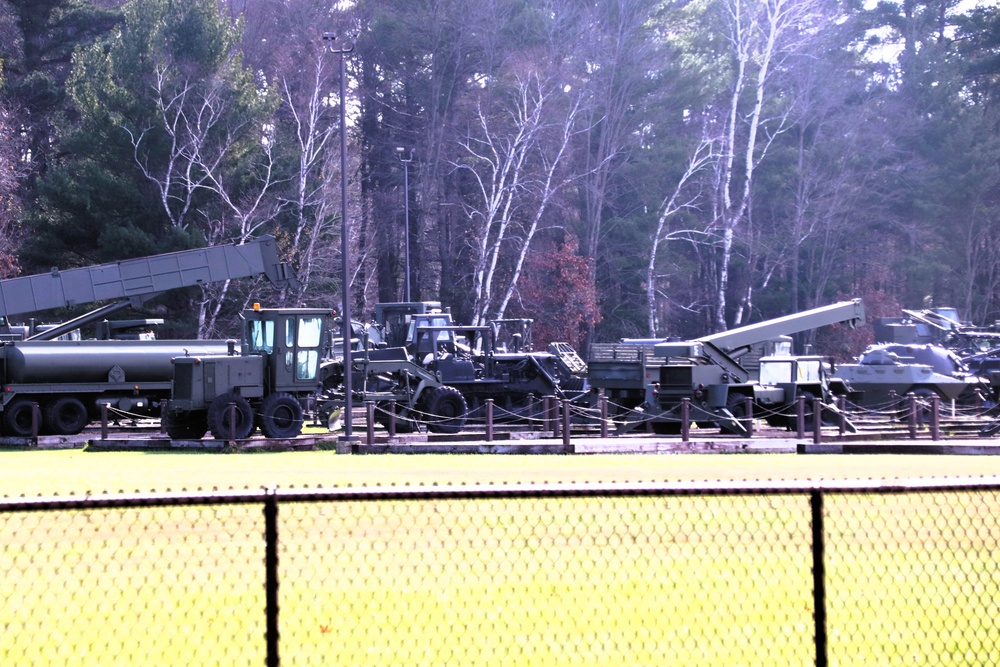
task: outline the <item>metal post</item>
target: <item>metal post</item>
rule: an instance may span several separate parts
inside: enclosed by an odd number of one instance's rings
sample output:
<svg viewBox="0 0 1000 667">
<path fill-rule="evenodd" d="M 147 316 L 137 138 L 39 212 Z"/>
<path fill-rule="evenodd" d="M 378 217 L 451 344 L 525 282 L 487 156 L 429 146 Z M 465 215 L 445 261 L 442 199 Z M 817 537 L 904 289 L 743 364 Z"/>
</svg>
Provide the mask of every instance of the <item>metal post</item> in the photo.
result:
<svg viewBox="0 0 1000 667">
<path fill-rule="evenodd" d="M 562 434 L 560 414 L 560 401 L 553 395 L 550 399 L 550 403 L 552 410 L 552 418 L 553 438 L 560 438 Z"/>
<path fill-rule="evenodd" d="M 266 663 L 268 667 L 278 667 L 280 663 L 279 654 L 278 595 L 278 531 L 277 522 L 278 508 L 275 488 L 266 490 L 264 507 L 265 525 L 265 584 L 266 644 L 267 648 Z"/>
<path fill-rule="evenodd" d="M 681 433 L 683 442 L 689 442 L 690 432 L 690 411 L 691 399 L 686 397 L 682 399 L 681 408 Z"/>
<path fill-rule="evenodd" d="M 492 442 L 494 438 L 494 426 L 493 422 L 494 412 L 494 399 L 488 397 L 485 402 L 486 408 L 486 442 Z"/>
<path fill-rule="evenodd" d="M 390 437 L 395 437 L 396 433 L 396 400 L 390 400 L 389 404 L 389 408 L 390 412 L 388 426 L 388 433 Z"/>
<path fill-rule="evenodd" d="M 236 422 L 236 415 L 237 411 L 235 402 L 230 402 L 227 407 L 228 413 L 228 422 L 230 427 L 229 432 L 231 446 L 235 446 Z"/>
<path fill-rule="evenodd" d="M 31 420 L 31 437 L 37 439 L 40 430 L 41 420 L 41 415 L 39 403 L 35 402 L 32 403 Z"/>
<path fill-rule="evenodd" d="M 100 411 L 101 415 L 101 440 L 103 441 L 108 439 L 108 405 L 102 402 Z"/>
<path fill-rule="evenodd" d="M 400 160 L 404 166 L 404 198 L 405 202 L 404 235 L 404 284 L 405 288 L 404 293 L 406 302 L 411 302 L 410 275 L 410 225 L 409 202 L 408 167 L 412 161 L 413 153 L 411 148 L 408 157 L 404 159 L 403 155 L 406 149 L 403 147 L 397 147 L 396 150 Z"/>
<path fill-rule="evenodd" d="M 825 534 L 823 510 L 823 494 L 815 489 L 811 493 L 810 500 L 812 521 L 813 599 L 814 608 L 815 662 L 816 667 L 828 667 L 827 652 L 826 603 L 825 578 Z"/>
<path fill-rule="evenodd" d="M 349 237 L 347 191 L 347 177 L 346 90 L 346 62 L 345 55 L 353 51 L 354 43 L 348 40 L 337 40 L 335 33 L 326 32 L 322 38 L 328 42 L 329 52 L 339 54 L 340 75 L 339 88 L 340 114 L 340 147 L 342 227 L 341 231 L 342 275 L 342 319 L 345 405 L 344 420 L 344 433 L 343 440 L 351 440 L 353 435 L 352 418 L 352 378 L 350 285 L 351 279 L 349 255 Z"/>
</svg>

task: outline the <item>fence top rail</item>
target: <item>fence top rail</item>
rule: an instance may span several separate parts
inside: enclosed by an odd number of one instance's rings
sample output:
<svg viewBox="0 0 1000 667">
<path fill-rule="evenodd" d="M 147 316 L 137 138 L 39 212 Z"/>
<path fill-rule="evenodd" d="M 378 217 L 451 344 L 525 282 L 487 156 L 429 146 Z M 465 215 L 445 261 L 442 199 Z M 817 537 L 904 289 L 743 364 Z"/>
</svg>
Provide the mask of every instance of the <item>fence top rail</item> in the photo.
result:
<svg viewBox="0 0 1000 667">
<path fill-rule="evenodd" d="M 627 496 L 670 495 L 749 495 L 754 494 L 785 495 L 808 494 L 897 493 L 1000 490 L 1000 476 L 907 479 L 779 480 L 569 483 L 470 484 L 460 485 L 352 486 L 321 488 L 257 489 L 101 494 L 0 498 L 0 512 L 39 511 L 66 509 L 118 508 L 191 505 L 254 504 L 265 502 L 309 502 L 428 499 Z"/>
</svg>

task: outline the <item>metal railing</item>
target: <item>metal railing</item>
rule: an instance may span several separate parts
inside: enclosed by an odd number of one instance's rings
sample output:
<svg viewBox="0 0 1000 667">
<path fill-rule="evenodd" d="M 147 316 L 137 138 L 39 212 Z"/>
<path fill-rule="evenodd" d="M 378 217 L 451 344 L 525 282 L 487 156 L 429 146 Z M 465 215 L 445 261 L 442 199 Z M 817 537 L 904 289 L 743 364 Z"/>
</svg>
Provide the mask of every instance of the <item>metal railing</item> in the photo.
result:
<svg viewBox="0 0 1000 667">
<path fill-rule="evenodd" d="M 828 483 L 706 483 L 386 487 L 174 493 L 2 500 L 0 659 L 5 664 L 197 665 L 240 664 L 336 665 L 683 664 L 715 665 L 998 664 L 1000 577 L 1000 478 Z"/>
</svg>

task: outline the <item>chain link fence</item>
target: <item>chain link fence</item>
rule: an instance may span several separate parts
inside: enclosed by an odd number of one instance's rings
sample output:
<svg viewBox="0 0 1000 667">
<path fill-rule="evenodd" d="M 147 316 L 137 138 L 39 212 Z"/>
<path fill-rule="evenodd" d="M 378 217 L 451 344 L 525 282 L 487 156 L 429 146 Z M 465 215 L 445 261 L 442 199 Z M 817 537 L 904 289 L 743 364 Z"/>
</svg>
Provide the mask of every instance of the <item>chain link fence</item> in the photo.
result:
<svg viewBox="0 0 1000 667">
<path fill-rule="evenodd" d="M 296 490 L 5 500 L 0 504 L 2 526 L 0 659 L 4 665 L 414 665 L 998 665 L 1000 578 L 1000 479 L 938 482 L 826 484 L 615 484 Z"/>
</svg>

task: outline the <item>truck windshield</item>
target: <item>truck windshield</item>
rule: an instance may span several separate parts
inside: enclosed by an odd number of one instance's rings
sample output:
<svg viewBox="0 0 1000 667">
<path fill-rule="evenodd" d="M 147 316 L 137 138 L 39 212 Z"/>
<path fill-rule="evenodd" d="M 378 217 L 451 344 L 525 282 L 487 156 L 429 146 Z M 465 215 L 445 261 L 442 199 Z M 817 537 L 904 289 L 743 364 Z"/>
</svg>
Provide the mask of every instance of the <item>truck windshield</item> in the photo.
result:
<svg viewBox="0 0 1000 667">
<path fill-rule="evenodd" d="M 321 339 L 323 322 L 322 318 L 316 317 L 304 317 L 299 320 L 298 337 L 297 345 L 301 348 L 314 348 L 319 346 Z"/>
<path fill-rule="evenodd" d="M 250 353 L 256 352 L 271 353 L 273 349 L 274 331 L 274 321 L 262 321 L 256 320 L 250 322 Z"/>
<path fill-rule="evenodd" d="M 792 380 L 792 365 L 790 361 L 768 361 L 761 364 L 759 372 L 759 380 L 761 384 L 768 385 L 772 385 L 784 383 L 790 383 Z"/>
</svg>

